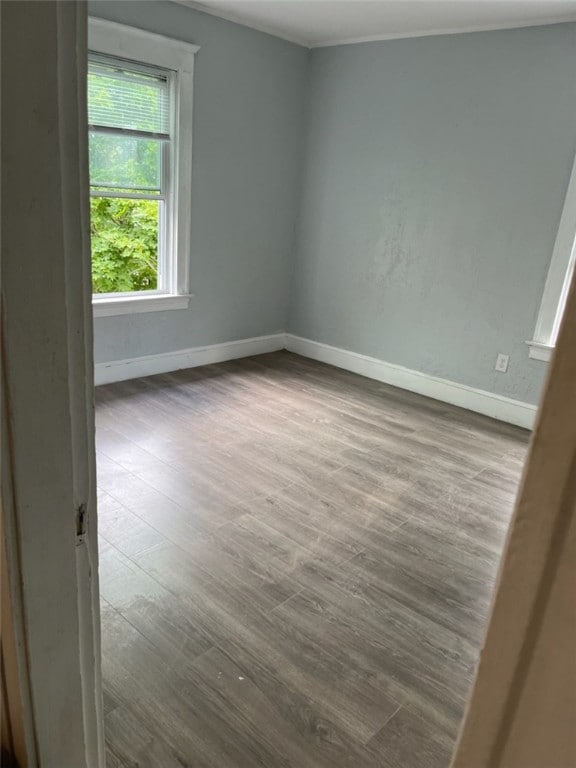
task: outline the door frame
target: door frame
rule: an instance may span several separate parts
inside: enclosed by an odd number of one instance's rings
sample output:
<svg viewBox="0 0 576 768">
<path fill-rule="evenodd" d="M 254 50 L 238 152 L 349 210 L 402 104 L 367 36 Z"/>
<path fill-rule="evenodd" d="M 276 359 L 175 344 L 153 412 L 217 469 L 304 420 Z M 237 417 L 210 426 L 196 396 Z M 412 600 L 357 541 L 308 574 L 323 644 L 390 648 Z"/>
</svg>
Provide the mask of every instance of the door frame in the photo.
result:
<svg viewBox="0 0 576 768">
<path fill-rule="evenodd" d="M 104 748 L 101 681 L 94 429 L 93 350 L 89 236 L 87 120 L 86 105 L 87 13 L 86 2 L 36 1 L 1 3 L 2 85 L 2 283 L 2 499 L 7 573 L 15 632 L 26 754 L 24 764 L 32 768 L 104 768 Z"/>
<path fill-rule="evenodd" d="M 451 768 L 525 768 L 528 764 L 554 766 L 576 765 L 576 733 L 572 724 L 576 710 L 576 612 L 573 599 L 573 587 L 576 581 L 576 324 L 576 276 L 572 278 L 555 351 L 552 357 L 502 557 L 485 640 Z"/>
</svg>

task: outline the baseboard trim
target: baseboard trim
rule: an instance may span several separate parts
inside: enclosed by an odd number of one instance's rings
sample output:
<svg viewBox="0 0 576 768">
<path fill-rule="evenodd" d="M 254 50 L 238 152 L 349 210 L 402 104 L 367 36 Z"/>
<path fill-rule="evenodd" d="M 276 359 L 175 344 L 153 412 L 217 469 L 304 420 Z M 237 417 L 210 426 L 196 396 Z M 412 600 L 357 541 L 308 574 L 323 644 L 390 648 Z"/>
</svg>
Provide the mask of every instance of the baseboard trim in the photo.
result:
<svg viewBox="0 0 576 768">
<path fill-rule="evenodd" d="M 290 334 L 280 333 L 141 357 L 95 364 L 95 384 L 99 385 L 235 359 L 278 351 L 283 349 L 407 390 L 506 422 L 529 429 L 533 428 L 537 409 L 534 405 L 440 378 L 361 354 Z"/>
<path fill-rule="evenodd" d="M 217 344 L 140 357 L 95 364 L 95 384 L 99 385 L 210 364 L 282 350 L 285 345 L 285 333 L 250 338 Z"/>
<path fill-rule="evenodd" d="M 327 363 L 376 380 L 500 420 L 529 429 L 533 428 L 537 409 L 534 405 L 429 375 L 371 357 L 286 333 L 285 348 L 290 351 L 315 360 Z"/>
</svg>

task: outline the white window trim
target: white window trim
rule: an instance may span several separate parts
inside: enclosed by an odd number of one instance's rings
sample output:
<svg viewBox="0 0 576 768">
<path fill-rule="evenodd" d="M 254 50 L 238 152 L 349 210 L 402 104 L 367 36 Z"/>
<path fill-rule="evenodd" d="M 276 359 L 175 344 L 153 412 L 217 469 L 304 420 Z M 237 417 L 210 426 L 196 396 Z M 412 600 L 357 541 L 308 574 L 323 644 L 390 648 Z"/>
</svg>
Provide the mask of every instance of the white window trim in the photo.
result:
<svg viewBox="0 0 576 768">
<path fill-rule="evenodd" d="M 576 251 L 576 160 L 575 158 L 562 213 L 540 307 L 533 339 L 526 342 L 529 347 L 529 357 L 538 360 L 549 361 L 553 353 L 575 264 Z"/>
<path fill-rule="evenodd" d="M 173 200 L 168 228 L 170 232 L 169 247 L 174 260 L 171 281 L 166 292 L 154 292 L 102 296 L 93 295 L 93 311 L 95 317 L 187 308 L 191 297 L 189 286 L 191 187 L 192 165 L 192 125 L 194 64 L 198 46 L 128 26 L 95 18 L 88 18 L 88 48 L 92 52 L 128 60 L 174 71 L 175 124 L 174 129 L 172 166 L 174 175 Z"/>
</svg>

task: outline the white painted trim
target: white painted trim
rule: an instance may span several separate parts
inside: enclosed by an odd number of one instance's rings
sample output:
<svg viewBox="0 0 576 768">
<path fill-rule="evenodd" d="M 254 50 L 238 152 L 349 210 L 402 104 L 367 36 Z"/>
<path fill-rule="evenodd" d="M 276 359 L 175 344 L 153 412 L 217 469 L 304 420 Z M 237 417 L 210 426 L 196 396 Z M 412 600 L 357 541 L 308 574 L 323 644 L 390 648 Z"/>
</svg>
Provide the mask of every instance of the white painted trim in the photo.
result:
<svg viewBox="0 0 576 768">
<path fill-rule="evenodd" d="M 210 364 L 282 350 L 285 343 L 285 335 L 281 333 L 265 336 L 248 338 L 240 340 L 141 357 L 95 364 L 95 384 L 98 385 Z"/>
<path fill-rule="evenodd" d="M 529 347 L 529 358 L 547 362 L 550 360 L 555 347 L 551 345 L 545 344 L 533 340 L 525 342 Z"/>
<path fill-rule="evenodd" d="M 537 406 L 433 376 L 371 357 L 286 333 L 285 348 L 290 351 L 388 384 L 489 416 L 496 419 L 530 429 L 534 424 Z"/>
<path fill-rule="evenodd" d="M 555 344 L 564 309 L 576 258 L 576 159 L 575 157 L 552 255 L 534 333 L 533 341 L 528 342 L 530 347 L 529 356 L 535 359 L 548 360 L 549 356 L 545 357 L 543 351 L 539 354 L 536 350 L 546 348 L 553 349 Z"/>
<path fill-rule="evenodd" d="M 135 314 L 160 311 L 188 309 L 191 295 L 168 295 L 162 296 L 156 295 L 154 296 L 145 296 L 141 297 L 135 296 L 103 299 L 93 298 L 92 304 L 94 317 L 115 316 L 127 314 Z"/>
<path fill-rule="evenodd" d="M 169 69 L 174 69 L 176 60 L 177 68 L 186 68 L 189 63 L 189 57 L 200 51 L 200 46 L 192 44 L 163 35 L 146 31 L 132 26 L 110 21 L 96 17 L 88 17 L 88 49 L 97 52 L 104 53 L 108 55 L 137 61 L 143 45 L 150 47 L 145 59 L 152 65 Z"/>
<path fill-rule="evenodd" d="M 533 427 L 537 406 L 430 375 L 371 357 L 290 334 L 280 333 L 141 357 L 95 364 L 95 384 L 99 385 L 151 375 L 168 372 L 278 351 L 283 349 L 410 391 L 529 429 Z"/>
<path fill-rule="evenodd" d="M 6 453 L 10 458 L 10 489 L 2 485 L 2 503 L 11 519 L 7 549 L 18 556 L 11 564 L 11 574 L 17 575 L 23 610 L 25 651 L 28 670 L 35 753 L 27 754 L 28 767 L 104 768 L 105 762 L 104 727 L 102 704 L 94 432 L 93 373 L 88 187 L 88 137 L 86 127 L 86 3 L 50 3 L 17 4 L 2 8 L 2 64 L 13 76 L 3 81 L 2 107 L 11 119 L 3 125 L 3 169 L 11 181 L 10 194 L 2 199 L 2 316 L 3 390 L 6 412 L 1 470 L 5 481 Z M 34 189 L 34 212 L 29 217 L 30 189 Z"/>
</svg>

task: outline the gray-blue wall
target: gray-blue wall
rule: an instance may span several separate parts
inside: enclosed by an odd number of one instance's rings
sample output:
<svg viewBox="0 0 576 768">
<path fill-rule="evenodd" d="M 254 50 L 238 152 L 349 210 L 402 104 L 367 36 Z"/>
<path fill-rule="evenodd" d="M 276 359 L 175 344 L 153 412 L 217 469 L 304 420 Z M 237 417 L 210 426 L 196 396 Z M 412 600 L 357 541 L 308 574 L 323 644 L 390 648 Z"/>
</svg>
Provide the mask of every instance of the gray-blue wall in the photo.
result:
<svg viewBox="0 0 576 768">
<path fill-rule="evenodd" d="M 125 1 L 90 3 L 90 14 L 201 45 L 196 61 L 193 139 L 193 191 L 191 217 L 191 289 L 194 294 L 189 310 L 100 318 L 95 319 L 95 361 L 100 362 L 153 354 L 283 331 L 286 323 L 304 124 L 304 105 L 308 50 L 273 37 L 169 2 Z"/>
<path fill-rule="evenodd" d="M 525 343 L 532 335 L 576 147 L 576 25 L 568 24 L 537 28 L 399 40 L 318 49 L 311 52 L 306 155 L 289 328 L 290 332 L 437 376 L 529 402 L 536 402 L 547 365 L 529 359 Z M 498 352 L 511 355 L 508 374 L 493 372 Z"/>
<path fill-rule="evenodd" d="M 503 31 L 408 39 L 308 50 L 262 33 L 162 0 L 97 1 L 91 4 L 89 13 L 201 45 L 195 77 L 193 188 L 191 219 L 191 288 L 195 295 L 188 310 L 95 319 L 95 359 L 100 363 L 278 332 L 284 330 L 447 379 L 536 403 L 547 365 L 528 359 L 526 341 L 532 334 L 576 146 L 576 24 Z M 493 370 L 498 351 L 510 355 L 509 373 L 500 375 Z"/>
</svg>

